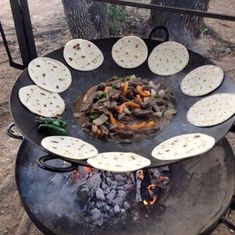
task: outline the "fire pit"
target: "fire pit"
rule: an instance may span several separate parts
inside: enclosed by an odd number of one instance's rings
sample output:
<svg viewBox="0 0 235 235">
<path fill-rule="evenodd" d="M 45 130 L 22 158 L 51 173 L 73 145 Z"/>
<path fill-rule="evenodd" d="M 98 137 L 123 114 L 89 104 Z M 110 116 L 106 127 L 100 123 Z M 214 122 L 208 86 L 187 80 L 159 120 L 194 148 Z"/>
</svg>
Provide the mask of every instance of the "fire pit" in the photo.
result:
<svg viewBox="0 0 235 235">
<path fill-rule="evenodd" d="M 116 174 L 109 172 L 104 172 L 88 167 L 80 167 L 74 172 L 61 174 L 49 172 L 37 167 L 36 161 L 46 153 L 34 145 L 24 140 L 19 150 L 16 165 L 16 178 L 18 190 L 23 204 L 30 217 L 40 230 L 47 234 L 128 234 L 203 234 L 210 230 L 217 223 L 228 207 L 234 191 L 234 174 L 235 165 L 233 152 L 227 141 L 223 138 L 206 156 L 188 160 L 170 166 L 170 179 L 168 183 L 168 168 L 162 168 L 160 178 L 160 171 L 156 168 L 137 172 L 130 174 Z M 56 160 L 53 164 L 62 164 Z M 168 185 L 164 190 L 164 183 Z"/>
<path fill-rule="evenodd" d="M 141 67 L 127 71 L 119 68 L 111 59 L 110 50 L 117 39 L 105 39 L 94 41 L 101 49 L 106 59 L 100 70 L 88 74 L 71 70 L 74 79 L 69 93 L 62 94 L 66 104 L 66 111 L 64 116 L 69 122 L 69 135 L 79 137 L 93 144 L 100 151 L 127 151 L 131 150 L 150 159 L 152 163 L 151 168 L 123 174 L 100 171 L 89 166 L 83 161 L 77 161 L 70 167 L 51 156 L 45 158 L 46 153 L 39 146 L 44 134 L 35 131 L 34 115 L 25 111 L 18 99 L 18 92 L 21 87 L 31 84 L 27 71 L 23 72 L 13 88 L 11 98 L 11 109 L 15 123 L 26 139 L 23 142 L 18 153 L 16 165 L 16 178 L 18 190 L 24 206 L 30 217 L 40 230 L 47 234 L 162 234 L 205 234 L 217 223 L 228 208 L 234 191 L 234 155 L 228 143 L 224 137 L 234 123 L 234 117 L 219 125 L 209 128 L 202 128 L 194 127 L 186 121 L 186 112 L 199 98 L 186 97 L 179 90 L 180 82 L 185 75 L 193 69 L 206 64 L 212 64 L 209 60 L 191 51 L 189 64 L 185 69 L 170 80 L 152 74 L 146 68 L 146 63 Z M 75 98 L 90 88 L 114 76 L 128 76 L 132 74 L 145 78 L 163 83 L 172 90 L 176 98 L 177 114 L 173 119 L 171 125 L 159 133 L 152 139 L 147 139 L 127 145 L 105 142 L 86 134 L 79 129 L 73 116 Z M 215 147 L 204 156 L 172 164 L 174 161 L 159 161 L 150 157 L 151 150 L 158 144 L 173 136 L 194 132 L 205 133 L 214 137 L 217 143 Z M 214 93 L 235 93 L 235 89 L 229 78 L 225 76 L 224 82 Z M 19 40 L 20 44 L 32 42 L 32 34 L 30 30 L 24 30 L 26 20 L 30 22 L 26 14 L 22 14 L 23 30 L 17 27 L 17 31 L 24 32 L 25 40 Z M 180 9 L 170 9 L 182 13 L 188 13 L 203 16 L 218 17 L 226 19 L 232 19 L 232 17 Z M 61 49 L 47 55 L 64 63 Z M 33 48 L 24 48 L 28 55 L 28 60 L 23 61 L 25 66 L 36 54 Z M 150 51 L 161 42 L 152 40 L 151 37 L 145 41 Z M 40 169 L 37 165 L 38 160 L 42 168 L 65 173 L 59 174 Z M 44 160 L 52 160 L 53 167 L 46 165 Z M 21 9 L 16 9 L 22 13 L 27 9 L 27 4 Z M 162 165 L 169 165 L 169 168 L 155 168 Z M 141 6 L 141 4 L 127 2 L 131 5 Z M 16 137 L 9 128 L 9 133 L 12 137 Z M 116 1 L 120 4 L 128 4 L 123 1 Z M 167 31 L 165 41 L 170 37 Z M 150 9 L 155 9 L 151 4 Z M 64 172 L 74 170 L 69 173 Z"/>
</svg>

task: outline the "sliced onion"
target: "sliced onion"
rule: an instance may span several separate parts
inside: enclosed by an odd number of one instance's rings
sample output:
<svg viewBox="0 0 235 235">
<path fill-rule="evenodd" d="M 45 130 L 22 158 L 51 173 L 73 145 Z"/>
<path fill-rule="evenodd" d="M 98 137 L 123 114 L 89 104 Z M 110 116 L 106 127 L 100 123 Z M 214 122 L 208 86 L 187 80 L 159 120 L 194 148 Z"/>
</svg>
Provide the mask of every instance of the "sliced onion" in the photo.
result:
<svg viewBox="0 0 235 235">
<path fill-rule="evenodd" d="M 126 114 L 131 114 L 132 112 L 127 108 L 125 108 L 124 111 Z"/>
<path fill-rule="evenodd" d="M 117 106 L 117 102 L 116 101 L 112 101 L 110 104 L 110 107 L 116 107 Z"/>
<path fill-rule="evenodd" d="M 174 114 L 176 114 L 177 111 L 174 109 L 169 109 L 164 112 L 164 117 L 168 119 L 171 119 Z"/>
<path fill-rule="evenodd" d="M 129 80 L 135 80 L 137 77 L 134 75 L 130 75 L 129 78 Z"/>
<path fill-rule="evenodd" d="M 151 90 L 151 98 L 155 98 L 155 97 L 157 94 L 156 90 L 152 89 Z"/>
<path fill-rule="evenodd" d="M 143 98 L 144 102 L 148 102 L 151 98 L 152 97 L 144 97 L 144 100 Z"/>
<path fill-rule="evenodd" d="M 97 132 L 98 128 L 96 125 L 92 125 L 92 132 L 95 133 Z"/>
<path fill-rule="evenodd" d="M 96 126 L 101 126 L 103 124 L 109 119 L 108 116 L 107 116 L 104 114 L 102 114 L 102 115 L 97 118 L 98 119 L 93 120 L 93 124 L 98 125 Z"/>
<path fill-rule="evenodd" d="M 118 114 L 117 119 L 120 120 L 125 116 L 125 113 L 120 113 L 122 114 Z"/>
<path fill-rule="evenodd" d="M 155 116 L 159 118 L 161 118 L 163 114 L 163 112 L 159 111 L 157 112 L 155 112 L 154 115 Z"/>
<path fill-rule="evenodd" d="M 155 89 L 155 90 L 159 90 L 159 89 L 161 85 L 159 82 L 156 86 L 153 82 L 154 81 L 149 81 L 149 86 Z"/>
<path fill-rule="evenodd" d="M 158 94 L 160 98 L 164 98 L 166 95 L 166 94 L 165 90 L 161 89 L 163 90 L 160 90 L 159 89 Z"/>
</svg>

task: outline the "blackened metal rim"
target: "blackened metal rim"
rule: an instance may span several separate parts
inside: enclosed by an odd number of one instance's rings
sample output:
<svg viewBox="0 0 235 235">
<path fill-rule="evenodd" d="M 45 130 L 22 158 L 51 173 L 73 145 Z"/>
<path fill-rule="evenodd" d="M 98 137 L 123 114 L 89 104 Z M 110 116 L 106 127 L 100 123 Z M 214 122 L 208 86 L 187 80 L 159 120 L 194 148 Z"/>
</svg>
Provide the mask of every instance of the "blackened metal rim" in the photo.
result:
<svg viewBox="0 0 235 235">
<path fill-rule="evenodd" d="M 229 211 L 232 200 L 232 197 L 231 199 L 228 206 L 224 208 L 221 208 L 220 213 L 218 212 L 217 216 L 216 217 L 216 221 L 214 223 L 207 227 L 202 228 L 202 230 L 204 229 L 204 231 L 202 231 L 199 233 L 201 235 L 210 235 L 217 227 L 221 222 L 222 221 L 220 221 L 223 216 L 226 215 L 227 212 Z"/>
<path fill-rule="evenodd" d="M 220 214 L 219 211 L 215 217 L 214 216 L 215 222 L 210 226 L 206 227 L 206 226 L 201 229 L 205 231 L 201 231 L 200 234 L 200 235 L 204 235 L 211 234 L 211 232 L 213 232 L 221 222 L 221 218 L 227 213 L 231 206 L 235 192 L 235 180 L 234 180 L 233 181 L 233 195 L 232 193 L 230 201 L 227 207 L 222 207 L 220 210 Z M 235 156 L 231 146 L 228 140 L 227 140 L 225 136 L 222 140 L 224 142 L 223 145 L 227 144 L 230 148 L 232 150 L 233 156 L 233 164 L 235 168 Z M 233 180 L 234 178 L 233 176 Z"/>
<path fill-rule="evenodd" d="M 55 235 L 57 234 L 53 233 L 37 219 L 33 214 L 29 208 L 26 204 L 21 196 L 19 185 L 19 178 L 18 171 L 19 157 L 21 153 L 25 148 L 25 146 L 28 140 L 24 139 L 23 140 L 18 150 L 16 155 L 15 170 L 15 180 L 18 193 L 21 202 L 25 211 L 29 217 L 30 219 L 43 234 L 50 235 Z"/>
</svg>

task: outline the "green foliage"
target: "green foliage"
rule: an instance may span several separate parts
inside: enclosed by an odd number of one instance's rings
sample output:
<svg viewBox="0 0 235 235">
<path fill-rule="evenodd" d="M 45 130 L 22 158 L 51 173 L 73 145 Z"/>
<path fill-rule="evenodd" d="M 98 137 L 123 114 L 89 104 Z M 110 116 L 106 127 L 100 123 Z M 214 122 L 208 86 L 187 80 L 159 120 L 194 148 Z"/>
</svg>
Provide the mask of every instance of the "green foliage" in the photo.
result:
<svg viewBox="0 0 235 235">
<path fill-rule="evenodd" d="M 124 6 L 121 6 L 108 4 L 107 8 L 108 12 L 109 24 L 109 28 L 111 35 L 116 35 L 122 33 L 122 28 L 127 18 L 127 14 Z"/>
</svg>

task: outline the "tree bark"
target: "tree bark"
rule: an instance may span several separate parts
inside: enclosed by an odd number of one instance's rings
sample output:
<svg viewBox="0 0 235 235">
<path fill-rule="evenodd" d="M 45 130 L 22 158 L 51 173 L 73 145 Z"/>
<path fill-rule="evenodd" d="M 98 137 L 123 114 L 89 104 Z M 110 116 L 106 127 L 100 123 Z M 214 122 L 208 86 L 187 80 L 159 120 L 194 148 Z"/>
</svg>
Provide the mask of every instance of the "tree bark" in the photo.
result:
<svg viewBox="0 0 235 235">
<path fill-rule="evenodd" d="M 201 27 L 203 26 L 203 19 L 204 18 L 190 15 L 183 15 L 174 13 L 170 13 L 155 11 L 151 10 L 150 24 L 152 27 L 158 25 L 163 25 L 167 26 L 170 32 L 171 38 L 177 41 L 187 44 L 191 44 L 192 40 L 199 35 Z M 207 11 L 209 6 L 209 0 L 151 0 L 151 4 L 157 4 L 184 8 L 198 10 Z"/>
<path fill-rule="evenodd" d="M 109 34 L 107 20 L 108 20 L 106 8 L 104 4 L 86 0 L 62 0 L 65 15 L 71 34 L 73 38 L 77 38 L 94 39 L 100 37 L 108 37 Z"/>
</svg>

